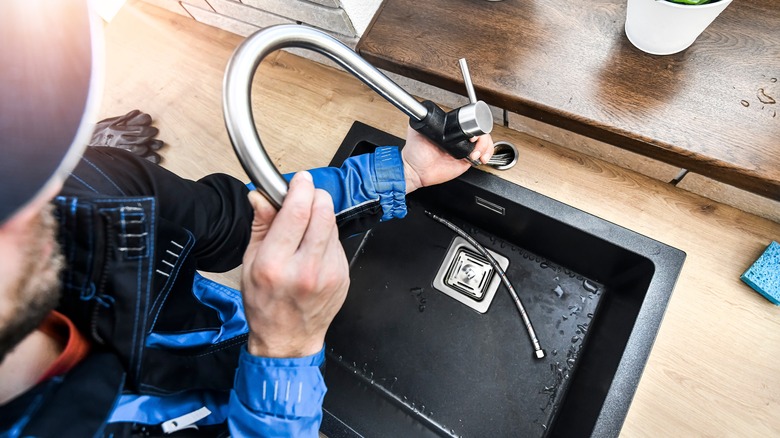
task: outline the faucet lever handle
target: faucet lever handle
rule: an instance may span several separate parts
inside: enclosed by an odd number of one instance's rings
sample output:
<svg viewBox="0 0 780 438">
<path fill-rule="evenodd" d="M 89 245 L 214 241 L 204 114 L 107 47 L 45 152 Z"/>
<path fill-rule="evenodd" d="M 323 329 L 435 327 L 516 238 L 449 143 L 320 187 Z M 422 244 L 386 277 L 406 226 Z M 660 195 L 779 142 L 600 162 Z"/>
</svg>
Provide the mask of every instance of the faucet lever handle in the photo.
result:
<svg viewBox="0 0 780 438">
<path fill-rule="evenodd" d="M 460 130 L 468 137 L 473 137 L 485 134 L 490 133 L 493 127 L 493 121 L 492 114 L 489 107 L 485 102 L 477 100 L 467 63 L 465 58 L 460 58 L 459 63 L 462 73 L 469 98 L 470 103 L 456 110 L 458 123 Z"/>
<path fill-rule="evenodd" d="M 460 58 L 459 63 L 462 74 L 466 88 L 467 93 L 471 104 L 476 104 L 478 100 L 477 100 L 473 84 L 471 78 L 466 59 L 464 58 Z"/>
<path fill-rule="evenodd" d="M 468 67 L 465 59 L 461 58 L 459 62 L 470 101 L 470 103 L 446 113 L 437 105 L 430 101 L 423 101 L 423 106 L 428 110 L 428 114 L 422 119 L 410 119 L 411 127 L 436 143 L 453 157 L 460 159 L 467 159 L 470 153 L 474 150 L 475 144 L 469 140 L 477 136 L 490 133 L 493 127 L 493 117 L 489 106 L 483 101 L 477 100 Z M 482 163 L 471 162 L 476 165 Z"/>
</svg>

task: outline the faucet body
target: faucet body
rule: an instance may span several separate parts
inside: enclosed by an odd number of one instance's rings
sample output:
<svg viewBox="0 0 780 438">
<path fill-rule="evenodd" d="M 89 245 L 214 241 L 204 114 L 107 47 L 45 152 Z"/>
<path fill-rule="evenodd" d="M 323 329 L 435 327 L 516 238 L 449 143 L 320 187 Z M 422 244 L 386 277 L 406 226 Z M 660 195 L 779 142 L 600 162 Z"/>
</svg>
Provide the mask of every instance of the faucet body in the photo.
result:
<svg viewBox="0 0 780 438">
<path fill-rule="evenodd" d="M 294 47 L 316 51 L 326 56 L 354 75 L 395 106 L 410 117 L 411 126 L 457 158 L 464 158 L 475 148 L 468 138 L 489 132 L 492 127 L 492 118 L 485 102 L 475 102 L 447 113 L 430 101 L 421 103 L 352 50 L 336 39 L 318 30 L 303 25 L 278 25 L 261 30 L 247 38 L 236 50 L 228 63 L 223 85 L 223 112 L 227 130 L 236 153 L 242 165 L 254 184 L 273 205 L 280 208 L 288 189 L 287 183 L 266 153 L 255 126 L 251 103 L 251 86 L 255 72 L 261 61 L 269 54 L 278 49 Z M 486 121 L 485 110 L 489 117 L 489 127 Z"/>
</svg>

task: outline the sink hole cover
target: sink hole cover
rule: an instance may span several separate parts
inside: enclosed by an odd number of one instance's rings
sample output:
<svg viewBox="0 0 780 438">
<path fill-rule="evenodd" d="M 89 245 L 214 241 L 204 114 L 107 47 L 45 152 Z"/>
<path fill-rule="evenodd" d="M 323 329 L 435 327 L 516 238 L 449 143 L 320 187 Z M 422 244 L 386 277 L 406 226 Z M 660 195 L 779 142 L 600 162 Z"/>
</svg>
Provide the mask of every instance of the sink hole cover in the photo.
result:
<svg viewBox="0 0 780 438">
<path fill-rule="evenodd" d="M 488 309 L 500 284 L 500 278 L 487 260 L 483 257 L 463 238 L 456 236 L 451 243 L 433 282 L 434 288 L 480 313 L 485 313 Z M 509 265 L 509 259 L 489 249 L 490 253 L 496 260 L 505 272 Z"/>
</svg>

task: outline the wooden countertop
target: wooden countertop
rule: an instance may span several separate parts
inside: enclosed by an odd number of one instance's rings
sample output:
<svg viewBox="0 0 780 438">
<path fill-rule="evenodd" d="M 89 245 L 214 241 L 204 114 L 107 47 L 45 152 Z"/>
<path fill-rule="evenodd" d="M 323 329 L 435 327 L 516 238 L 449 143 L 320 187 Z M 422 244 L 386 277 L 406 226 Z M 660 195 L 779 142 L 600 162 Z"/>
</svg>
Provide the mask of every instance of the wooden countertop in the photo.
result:
<svg viewBox="0 0 780 438">
<path fill-rule="evenodd" d="M 624 34 L 626 0 L 572 1 L 527 0 L 486 1 L 482 0 L 386 0 L 357 47 L 360 54 L 378 67 L 465 95 L 457 59 L 467 57 L 478 97 L 495 106 L 525 115 L 692 171 L 780 201 L 780 113 L 780 93 L 780 11 L 775 0 L 741 0 L 733 2 L 688 50 L 670 56 L 652 56 L 633 47 Z"/>
<path fill-rule="evenodd" d="M 691 436 L 780 436 L 780 310 L 743 284 L 738 276 L 755 260 L 771 240 L 780 240 L 780 225 L 706 199 L 658 181 L 529 136 L 499 127 L 494 138 L 512 141 L 519 147 L 521 159 L 517 166 L 499 176 L 687 252 L 687 258 L 622 431 L 625 437 Z M 107 27 L 107 74 L 102 116 L 120 115 L 135 107 L 151 113 L 166 145 L 162 150 L 164 166 L 191 179 L 217 171 L 246 178 L 231 149 L 221 113 L 221 88 L 225 64 L 241 38 L 143 3 L 130 2 Z M 285 172 L 326 165 L 355 119 L 403 137 L 408 119 L 350 75 L 289 54 L 278 53 L 261 64 L 258 74 L 265 79 L 255 84 L 254 109 L 262 137 L 276 163 Z M 217 277 L 236 287 L 236 272 Z"/>
</svg>

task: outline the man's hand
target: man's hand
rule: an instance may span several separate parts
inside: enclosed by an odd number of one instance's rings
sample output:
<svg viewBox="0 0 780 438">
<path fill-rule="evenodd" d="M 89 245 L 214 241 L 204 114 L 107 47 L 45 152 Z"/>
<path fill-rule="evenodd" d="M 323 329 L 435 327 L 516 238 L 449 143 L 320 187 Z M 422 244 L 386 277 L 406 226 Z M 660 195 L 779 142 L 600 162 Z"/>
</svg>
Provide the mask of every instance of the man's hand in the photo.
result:
<svg viewBox="0 0 780 438">
<path fill-rule="evenodd" d="M 408 127 L 406 144 L 402 151 L 407 195 L 418 188 L 446 182 L 457 177 L 466 171 L 471 165 L 465 160 L 457 160 L 412 128 Z M 475 148 L 469 157 L 485 163 L 493 156 L 493 142 L 490 134 L 471 139 L 476 142 Z"/>
<path fill-rule="evenodd" d="M 255 211 L 250 242 L 243 258 L 242 293 L 250 332 L 247 349 L 251 355 L 280 358 L 300 357 L 315 354 L 322 349 L 327 329 L 344 302 L 349 284 L 348 264 L 338 236 L 332 200 L 327 192 L 314 188 L 309 172 L 298 172 L 292 179 L 287 197 L 278 213 L 258 192 L 250 192 L 249 199 Z"/>
</svg>

